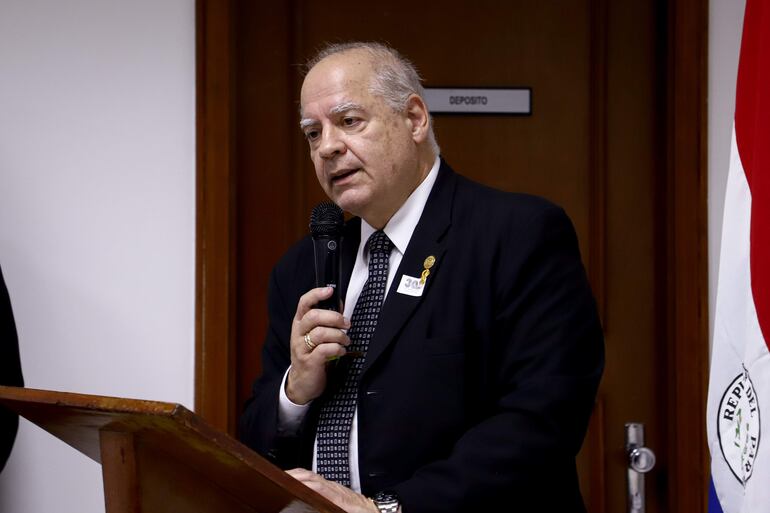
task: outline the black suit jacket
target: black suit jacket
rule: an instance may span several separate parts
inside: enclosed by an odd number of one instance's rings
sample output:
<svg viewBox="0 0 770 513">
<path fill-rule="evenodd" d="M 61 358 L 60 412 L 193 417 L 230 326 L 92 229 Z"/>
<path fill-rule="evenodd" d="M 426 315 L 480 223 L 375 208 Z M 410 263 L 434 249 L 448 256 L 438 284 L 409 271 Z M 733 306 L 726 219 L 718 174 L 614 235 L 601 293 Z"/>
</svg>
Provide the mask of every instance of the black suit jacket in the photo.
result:
<svg viewBox="0 0 770 513">
<path fill-rule="evenodd" d="M 11 386 L 23 386 L 23 381 L 19 355 L 17 334 L 9 295 L 0 269 L 0 385 Z M 8 458 L 15 439 L 18 427 L 18 416 L 0 405 L 0 471 L 3 469 Z"/>
<path fill-rule="evenodd" d="M 573 462 L 583 439 L 603 367 L 603 337 L 594 302 L 580 258 L 576 237 L 569 219 L 561 209 L 540 198 L 492 190 L 457 175 L 442 161 L 439 175 L 383 305 L 377 329 L 371 341 L 362 372 L 358 408 L 359 465 L 363 494 L 389 489 L 399 493 L 405 513 L 495 511 L 584 511 Z M 285 469 L 296 466 L 310 467 L 318 409 L 324 398 L 316 399 L 297 437 L 279 437 L 276 428 L 279 385 L 290 363 L 289 340 L 292 319 L 300 296 L 314 286 L 313 250 L 310 238 L 305 238 L 289 250 L 272 272 L 269 295 L 270 326 L 263 350 L 263 375 L 254 383 L 253 394 L 241 419 L 241 440 Z M 360 235 L 360 219 L 347 222 L 343 248 L 343 280 L 350 278 Z M 420 277 L 426 256 L 437 258 L 420 298 L 397 293 L 402 275 Z"/>
</svg>

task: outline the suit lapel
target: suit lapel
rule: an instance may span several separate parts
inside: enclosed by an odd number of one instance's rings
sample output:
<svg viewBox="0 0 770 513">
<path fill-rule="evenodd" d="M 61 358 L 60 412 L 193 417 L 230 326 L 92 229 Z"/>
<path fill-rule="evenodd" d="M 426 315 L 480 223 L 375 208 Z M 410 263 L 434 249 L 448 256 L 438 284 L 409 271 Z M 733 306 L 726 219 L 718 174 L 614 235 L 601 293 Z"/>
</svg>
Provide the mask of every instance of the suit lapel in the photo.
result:
<svg viewBox="0 0 770 513">
<path fill-rule="evenodd" d="M 366 373 L 397 335 L 427 294 L 430 294 L 431 285 L 438 277 L 446 248 L 446 240 L 443 236 L 451 223 L 451 210 L 456 180 L 456 175 L 442 159 L 438 176 L 397 271 L 392 282 L 382 308 L 375 333 L 371 340 L 361 373 Z M 403 276 L 420 277 L 424 267 L 425 258 L 432 255 L 437 260 L 431 269 L 421 296 L 417 297 L 398 293 L 397 290 Z"/>
</svg>

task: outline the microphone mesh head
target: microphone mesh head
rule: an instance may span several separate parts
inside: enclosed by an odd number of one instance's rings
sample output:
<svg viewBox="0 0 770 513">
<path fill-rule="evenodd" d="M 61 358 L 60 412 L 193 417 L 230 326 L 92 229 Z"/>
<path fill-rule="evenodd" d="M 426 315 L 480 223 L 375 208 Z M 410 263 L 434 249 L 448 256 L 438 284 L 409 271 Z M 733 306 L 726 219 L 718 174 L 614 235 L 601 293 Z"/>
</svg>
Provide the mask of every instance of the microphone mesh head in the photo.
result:
<svg viewBox="0 0 770 513">
<path fill-rule="evenodd" d="M 341 234 L 344 222 L 343 211 L 335 204 L 331 202 L 322 202 L 315 206 L 312 211 L 310 219 L 310 228 L 311 232 L 314 236 L 323 235 L 329 236 Z"/>
</svg>

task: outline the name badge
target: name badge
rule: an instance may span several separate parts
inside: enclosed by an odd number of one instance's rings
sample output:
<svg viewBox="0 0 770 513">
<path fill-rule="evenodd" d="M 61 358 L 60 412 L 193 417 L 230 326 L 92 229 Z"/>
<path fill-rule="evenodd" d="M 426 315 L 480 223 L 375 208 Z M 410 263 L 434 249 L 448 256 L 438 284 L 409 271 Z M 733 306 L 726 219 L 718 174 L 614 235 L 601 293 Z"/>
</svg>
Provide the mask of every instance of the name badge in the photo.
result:
<svg viewBox="0 0 770 513">
<path fill-rule="evenodd" d="M 420 277 L 414 277 L 403 275 L 397 291 L 398 293 L 416 297 L 420 297 L 423 292 L 425 284 Z"/>
</svg>

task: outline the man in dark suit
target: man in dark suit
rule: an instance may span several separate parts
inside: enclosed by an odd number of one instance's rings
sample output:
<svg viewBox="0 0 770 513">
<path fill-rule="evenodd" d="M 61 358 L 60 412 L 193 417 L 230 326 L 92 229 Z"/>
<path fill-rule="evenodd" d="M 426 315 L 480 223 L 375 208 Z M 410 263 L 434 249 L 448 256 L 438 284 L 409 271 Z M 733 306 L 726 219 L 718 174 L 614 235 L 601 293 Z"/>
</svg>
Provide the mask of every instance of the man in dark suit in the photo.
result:
<svg viewBox="0 0 770 513">
<path fill-rule="evenodd" d="M 348 512 L 396 512 L 549 511 L 584 511 L 575 470 L 575 456 L 581 446 L 603 367 L 603 337 L 571 223 L 562 210 L 542 199 L 492 190 L 455 174 L 439 156 L 418 75 L 409 62 L 383 45 L 354 43 L 329 47 L 311 62 L 301 92 L 301 122 L 320 184 L 335 203 L 356 216 L 344 226 L 341 297 L 346 299 L 342 313 L 313 308 L 332 291 L 314 287 L 313 246 L 308 237 L 291 248 L 272 271 L 269 297 L 270 325 L 263 350 L 263 371 L 240 423 L 243 441 Z"/>
<path fill-rule="evenodd" d="M 9 386 L 23 386 L 23 380 L 20 361 L 17 334 L 9 295 L 0 268 L 0 385 Z M 0 472 L 4 468 L 15 440 L 18 427 L 18 416 L 0 405 Z"/>
</svg>

